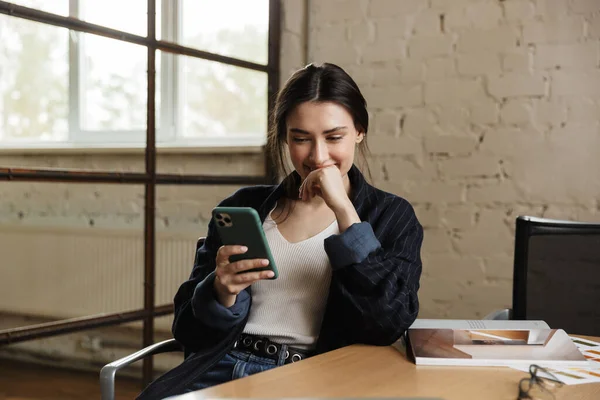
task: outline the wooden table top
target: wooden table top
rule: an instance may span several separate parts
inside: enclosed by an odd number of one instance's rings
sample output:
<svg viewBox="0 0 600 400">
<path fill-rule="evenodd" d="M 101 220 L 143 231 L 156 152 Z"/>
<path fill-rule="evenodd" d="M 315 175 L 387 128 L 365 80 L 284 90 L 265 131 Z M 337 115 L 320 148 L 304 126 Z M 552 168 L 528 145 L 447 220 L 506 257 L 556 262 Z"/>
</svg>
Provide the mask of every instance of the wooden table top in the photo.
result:
<svg viewBox="0 0 600 400">
<path fill-rule="evenodd" d="M 481 399 L 516 400 L 518 393 L 518 382 L 529 374 L 506 367 L 459 367 L 417 366 L 411 362 L 395 347 L 382 347 L 362 345 L 354 345 L 304 360 L 295 364 L 290 364 L 220 385 L 180 396 L 176 400 L 188 400 L 210 398 L 241 398 L 254 397 L 273 398 L 310 397 L 315 398 L 338 397 L 426 397 L 450 400 Z M 564 386 L 555 392 L 556 400 L 577 400 L 600 399 L 600 383 Z M 600 338 L 580 336 L 599 342 Z"/>
</svg>

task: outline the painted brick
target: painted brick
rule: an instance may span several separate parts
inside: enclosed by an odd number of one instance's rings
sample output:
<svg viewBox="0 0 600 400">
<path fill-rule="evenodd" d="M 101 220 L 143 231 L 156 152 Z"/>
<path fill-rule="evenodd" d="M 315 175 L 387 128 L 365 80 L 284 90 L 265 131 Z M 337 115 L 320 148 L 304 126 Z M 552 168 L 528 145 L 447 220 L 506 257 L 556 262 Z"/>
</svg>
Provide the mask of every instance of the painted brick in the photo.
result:
<svg viewBox="0 0 600 400">
<path fill-rule="evenodd" d="M 378 41 L 373 44 L 365 48 L 363 52 L 363 58 L 364 62 L 394 61 L 405 58 L 406 54 L 406 43 L 399 39 L 391 39 Z"/>
<path fill-rule="evenodd" d="M 329 1 L 319 1 L 311 2 L 311 17 L 315 22 L 317 26 L 328 23 L 332 23 L 349 20 L 361 20 L 364 14 L 360 0 L 331 0 Z"/>
<path fill-rule="evenodd" d="M 453 155 L 464 155 L 469 154 L 474 151 L 478 143 L 476 139 L 469 137 L 441 136 L 434 137 L 429 137 L 425 138 L 425 150 L 430 153 L 441 153 Z"/>
<path fill-rule="evenodd" d="M 584 27 L 584 20 L 580 17 L 563 17 L 557 21 L 551 22 L 534 21 L 526 24 L 523 29 L 523 38 L 525 44 L 552 43 L 574 43 L 583 37 Z"/>
<path fill-rule="evenodd" d="M 484 272 L 486 277 L 493 278 L 497 278 L 509 280 L 512 280 L 513 276 L 514 264 L 514 257 L 507 255 L 497 255 L 483 258 L 484 264 Z"/>
<path fill-rule="evenodd" d="M 518 30 L 514 27 L 507 26 L 491 29 L 475 29 L 460 33 L 457 48 L 460 53 L 491 51 L 506 51 L 516 48 L 518 37 Z"/>
<path fill-rule="evenodd" d="M 456 177 L 494 177 L 500 173 L 499 161 L 497 157 L 493 157 L 481 155 L 472 155 L 472 156 L 461 158 L 454 158 L 443 161 L 440 162 L 440 170 L 443 177 L 455 178 Z"/>
<path fill-rule="evenodd" d="M 420 10 L 427 8 L 427 3 L 420 0 L 405 0 L 401 1 L 391 0 L 371 0 L 368 9 L 368 15 L 372 17 L 384 17 L 403 16 L 415 14 Z"/>
<path fill-rule="evenodd" d="M 467 17 L 472 27 L 488 29 L 499 25 L 499 23 L 503 16 L 503 11 L 501 5 L 496 2 L 476 2 L 468 5 L 465 10 Z"/>
<path fill-rule="evenodd" d="M 433 106 L 431 107 L 438 120 L 439 128 L 446 129 L 450 127 L 456 128 L 464 132 L 468 130 L 470 124 L 469 115 L 469 109 L 464 104 L 456 103 L 444 103 L 444 104 Z"/>
<path fill-rule="evenodd" d="M 461 203 L 464 199 L 465 187 L 461 184 L 441 182 L 436 182 L 420 183 L 412 183 L 406 186 L 407 198 L 409 201 L 413 201 L 417 203 Z"/>
<path fill-rule="evenodd" d="M 472 284 L 483 281 L 485 277 L 483 265 L 483 260 L 479 257 L 454 255 L 434 254 L 429 254 L 424 259 L 430 267 L 430 272 L 431 276 L 443 278 L 449 283 L 459 283 L 464 284 L 469 281 Z M 442 232 L 444 230 L 437 230 Z"/>
<path fill-rule="evenodd" d="M 400 131 L 400 118 L 397 113 L 389 112 L 377 112 L 374 117 L 375 125 L 375 134 L 382 134 L 394 136 L 398 135 Z M 369 133 L 373 133 L 370 130 Z"/>
<path fill-rule="evenodd" d="M 473 76 L 493 74 L 499 74 L 501 70 L 500 56 L 496 53 L 487 53 L 483 52 L 481 53 L 462 54 L 457 57 L 457 65 L 459 74 L 465 76 Z"/>
<path fill-rule="evenodd" d="M 390 156 L 385 161 L 385 165 L 390 182 L 400 183 L 407 180 L 418 181 L 430 181 L 433 179 L 437 178 L 437 171 L 435 167 L 432 163 L 425 163 L 421 165 L 414 161 L 410 160 L 406 157 Z"/>
<path fill-rule="evenodd" d="M 599 50 L 598 43 L 586 43 L 582 44 L 556 45 L 537 45 L 535 50 L 534 61 L 535 68 L 540 69 L 555 69 L 558 67 L 565 68 L 585 68 L 592 69 L 598 66 L 599 62 Z"/>
<path fill-rule="evenodd" d="M 447 57 L 442 57 L 438 58 L 431 58 L 424 61 L 425 66 L 426 70 L 426 74 L 427 80 L 441 80 L 444 78 L 452 77 L 456 77 L 457 73 L 454 59 Z"/>
<path fill-rule="evenodd" d="M 569 3 L 569 7 L 572 12 L 577 13 L 581 13 L 586 14 L 600 11 L 600 2 L 593 0 L 571 0 Z"/>
<path fill-rule="evenodd" d="M 492 154 L 498 157 L 517 157 L 520 155 L 527 158 L 529 154 L 544 147 L 544 137 L 542 133 L 533 129 L 513 128 L 498 128 L 491 129 L 485 133 L 484 138 L 481 144 L 480 150 L 486 154 Z"/>
<path fill-rule="evenodd" d="M 473 122 L 477 124 L 493 124 L 498 122 L 499 118 L 499 108 L 498 103 L 490 99 L 485 99 L 474 103 L 476 104 L 471 104 L 470 113 Z"/>
<path fill-rule="evenodd" d="M 513 182 L 508 181 L 504 181 L 493 185 L 475 186 L 467 188 L 467 201 L 477 203 L 512 203 L 525 200 L 519 193 Z"/>
<path fill-rule="evenodd" d="M 502 63 L 502 67 L 503 71 L 510 72 L 529 72 L 531 69 L 531 59 L 532 57 L 528 51 L 523 49 L 519 49 L 501 55 Z"/>
<path fill-rule="evenodd" d="M 491 95 L 497 98 L 502 98 L 526 96 L 544 96 L 546 93 L 546 82 L 544 77 L 540 75 L 530 75 L 514 73 L 511 73 L 500 76 L 490 77 L 488 83 L 488 89 Z"/>
<path fill-rule="evenodd" d="M 423 251 L 427 254 L 446 253 L 446 254 L 452 251 L 452 246 L 451 237 L 449 233 L 444 229 L 427 229 L 424 233 L 424 238 L 422 247 Z"/>
<path fill-rule="evenodd" d="M 600 39 L 600 15 L 595 15 L 589 18 L 588 29 L 588 38 L 595 39 Z"/>
<path fill-rule="evenodd" d="M 365 97 L 366 98 L 370 108 L 397 108 L 415 106 L 419 105 L 423 103 L 423 94 L 421 85 L 408 85 L 404 86 L 373 87 L 365 88 L 362 92 Z"/>
<path fill-rule="evenodd" d="M 513 250 L 514 238 L 505 223 L 505 210 L 501 209 L 483 209 L 479 215 L 479 220 L 474 228 L 461 233 L 461 237 L 457 240 L 455 245 L 459 253 L 464 255 L 485 257 L 511 254 Z"/>
<path fill-rule="evenodd" d="M 304 30 L 305 13 L 305 9 L 304 2 L 300 2 L 296 0 L 283 0 L 282 10 L 283 18 L 283 29 L 299 35 L 303 34 Z"/>
<path fill-rule="evenodd" d="M 413 34 L 420 36 L 428 36 L 437 35 L 443 33 L 441 30 L 441 21 L 439 13 L 428 11 L 418 13 L 415 17 L 410 20 L 411 22 L 410 26 Z"/>
<path fill-rule="evenodd" d="M 360 21 L 350 24 L 348 28 L 348 33 L 350 42 L 355 46 L 364 46 L 373 43 L 375 40 L 375 28 L 373 24 L 367 23 Z"/>
<path fill-rule="evenodd" d="M 436 120 L 433 112 L 423 108 L 410 110 L 405 113 L 403 125 L 403 131 L 405 134 L 417 137 L 423 136 L 433 132 L 435 126 Z"/>
<path fill-rule="evenodd" d="M 417 59 L 448 55 L 452 53 L 453 49 L 453 40 L 451 36 L 447 35 L 435 35 L 433 36 L 414 36 L 410 41 L 408 50 L 410 58 L 417 58 Z"/>
<path fill-rule="evenodd" d="M 427 82 L 425 84 L 425 104 L 436 104 L 448 102 L 454 102 L 464 100 L 472 100 L 475 98 L 482 98 L 485 96 L 481 82 L 476 80 L 464 79 L 446 79 L 446 80 Z"/>
<path fill-rule="evenodd" d="M 546 126 L 558 126 L 567 120 L 567 108 L 565 104 L 559 101 L 551 101 L 544 99 L 534 99 L 532 100 L 534 112 L 534 122 L 539 125 Z"/>
<path fill-rule="evenodd" d="M 600 92 L 600 71 L 589 71 L 584 73 L 580 72 L 562 71 L 552 71 L 552 77 L 551 92 L 552 96 L 580 95 L 593 96 L 597 96 Z"/>
<path fill-rule="evenodd" d="M 406 59 L 402 61 L 400 68 L 400 81 L 404 83 L 410 83 L 423 82 L 424 80 L 425 68 L 422 62 L 415 60 Z"/>
<path fill-rule="evenodd" d="M 595 100 L 596 99 L 582 97 L 576 96 L 578 97 L 572 97 L 566 98 L 566 102 L 568 113 L 567 119 L 571 121 L 584 122 L 596 122 L 600 121 L 600 106 L 599 99 Z"/>
<path fill-rule="evenodd" d="M 417 218 L 424 229 L 433 228 L 440 228 L 440 212 L 438 207 L 427 205 L 414 207 Z"/>
<path fill-rule="evenodd" d="M 312 48 L 310 54 L 310 61 L 319 63 L 324 62 L 329 62 L 340 65 L 340 66 L 357 64 L 359 59 L 359 55 L 356 48 L 347 42 L 343 42 L 337 46 L 319 47 Z"/>
<path fill-rule="evenodd" d="M 385 40 L 405 37 L 407 33 L 407 26 L 406 22 L 404 18 L 396 17 L 391 18 L 379 18 L 374 20 L 375 32 L 376 32 L 377 40 Z"/>
<path fill-rule="evenodd" d="M 474 226 L 475 220 L 475 208 L 472 204 L 468 206 L 456 206 L 449 209 L 445 210 L 443 214 L 442 221 L 445 226 L 450 229 L 457 230 L 461 230 L 468 229 Z"/>
<path fill-rule="evenodd" d="M 513 0 L 501 2 L 503 6 L 505 18 L 509 21 L 525 21 L 533 19 L 535 16 L 535 7 L 534 3 L 530 0 Z"/>
<path fill-rule="evenodd" d="M 373 74 L 372 84 L 375 86 L 381 86 L 385 87 L 389 86 L 390 82 L 412 83 L 423 82 L 423 67 L 421 63 L 410 60 L 404 60 L 401 62 L 392 62 L 374 63 L 372 67 L 370 68 Z"/>
<path fill-rule="evenodd" d="M 501 111 L 500 118 L 501 122 L 508 125 L 513 124 L 527 124 L 532 118 L 532 109 L 531 105 L 528 101 L 524 100 L 509 100 L 502 106 Z"/>
<path fill-rule="evenodd" d="M 343 23 L 337 23 L 332 25 L 328 25 L 320 27 L 313 33 L 315 38 L 315 47 L 320 48 L 322 47 L 327 48 L 331 48 L 336 46 L 341 43 L 346 43 L 348 39 L 348 28 L 347 24 Z"/>
<path fill-rule="evenodd" d="M 420 154 L 422 151 L 422 146 L 420 141 L 410 137 L 375 136 L 369 141 L 369 148 L 372 154 L 376 156 L 383 155 L 411 155 Z"/>
</svg>

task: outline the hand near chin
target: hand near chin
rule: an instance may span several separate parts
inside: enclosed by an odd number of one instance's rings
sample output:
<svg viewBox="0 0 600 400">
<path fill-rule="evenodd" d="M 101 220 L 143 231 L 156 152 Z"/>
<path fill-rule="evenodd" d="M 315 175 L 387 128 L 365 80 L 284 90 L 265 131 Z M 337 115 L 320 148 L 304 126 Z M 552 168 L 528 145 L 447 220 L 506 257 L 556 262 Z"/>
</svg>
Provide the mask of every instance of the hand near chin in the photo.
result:
<svg viewBox="0 0 600 400">
<path fill-rule="evenodd" d="M 319 196 L 323 198 L 328 207 L 334 211 L 345 206 L 349 200 L 344 184 L 344 180 L 338 168 L 334 165 L 315 170 L 310 172 L 302 183 L 299 190 L 299 198 L 303 201 L 307 201 L 311 199 L 315 196 Z"/>
</svg>

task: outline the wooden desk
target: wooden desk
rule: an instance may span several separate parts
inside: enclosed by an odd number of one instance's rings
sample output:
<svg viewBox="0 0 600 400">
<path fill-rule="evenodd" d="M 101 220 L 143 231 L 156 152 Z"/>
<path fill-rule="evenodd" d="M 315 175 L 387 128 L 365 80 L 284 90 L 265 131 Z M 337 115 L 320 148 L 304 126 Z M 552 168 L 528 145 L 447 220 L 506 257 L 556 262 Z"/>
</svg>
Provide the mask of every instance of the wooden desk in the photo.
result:
<svg viewBox="0 0 600 400">
<path fill-rule="evenodd" d="M 257 397 L 270 398 L 313 397 L 436 397 L 448 400 L 489 399 L 515 400 L 518 393 L 518 381 L 529 374 L 506 367 L 451 367 L 417 366 L 410 362 L 395 347 L 380 347 L 361 345 L 354 345 L 304 360 L 296 364 L 290 364 L 221 385 L 176 397 L 179 400 L 188 400 L 208 398 L 234 398 Z M 587 400 L 600 399 L 600 384 L 591 384 L 564 386 L 555 392 L 556 400 Z M 598 337 L 587 337 L 591 340 L 600 341 Z"/>
</svg>

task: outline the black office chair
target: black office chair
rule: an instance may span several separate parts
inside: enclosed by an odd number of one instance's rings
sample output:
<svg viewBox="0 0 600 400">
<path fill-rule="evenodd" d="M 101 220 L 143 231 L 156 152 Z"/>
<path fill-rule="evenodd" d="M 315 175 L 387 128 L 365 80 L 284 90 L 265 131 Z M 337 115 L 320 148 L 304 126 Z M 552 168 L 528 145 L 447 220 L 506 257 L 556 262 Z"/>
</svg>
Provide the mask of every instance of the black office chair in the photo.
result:
<svg viewBox="0 0 600 400">
<path fill-rule="evenodd" d="M 134 353 L 105 365 L 100 372 L 100 378 L 101 400 L 115 400 L 115 380 L 117 371 L 137 361 L 150 356 L 168 352 L 180 351 L 184 351 L 183 346 L 174 339 L 170 339 L 148 346 Z M 204 244 L 205 238 L 202 237 L 198 239 L 196 246 L 196 258 L 197 256 L 197 250 Z M 194 266 L 197 260 L 195 258 Z"/>
<path fill-rule="evenodd" d="M 600 336 L 600 223 L 587 223 L 555 220 L 523 216 L 519 216 L 516 221 L 513 285 L 513 310 L 500 310 L 485 317 L 489 319 L 545 320 L 551 328 L 564 329 L 567 333 Z"/>
</svg>

